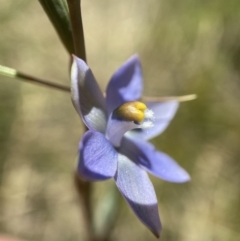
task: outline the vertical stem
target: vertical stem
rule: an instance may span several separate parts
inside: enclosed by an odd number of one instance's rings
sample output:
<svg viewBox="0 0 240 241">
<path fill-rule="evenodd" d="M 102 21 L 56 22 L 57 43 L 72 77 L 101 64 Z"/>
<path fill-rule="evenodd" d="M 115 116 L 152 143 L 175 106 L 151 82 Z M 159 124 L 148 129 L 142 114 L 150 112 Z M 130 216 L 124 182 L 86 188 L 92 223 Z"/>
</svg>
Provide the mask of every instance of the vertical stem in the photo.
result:
<svg viewBox="0 0 240 241">
<path fill-rule="evenodd" d="M 82 59 L 86 62 L 86 56 L 85 45 L 83 27 L 82 20 L 81 9 L 80 0 L 67 0 L 68 4 L 69 12 L 70 16 L 70 20 L 72 29 L 73 41 L 74 43 L 75 53 L 78 57 Z"/>
<path fill-rule="evenodd" d="M 82 20 L 80 0 L 67 0 L 69 11 L 73 39 L 75 54 L 86 62 L 86 56 L 84 36 Z M 89 241 L 95 241 L 95 238 L 93 230 L 93 217 L 91 205 L 91 190 L 92 185 L 90 182 L 86 182 L 80 179 L 77 173 L 78 172 L 75 172 L 74 177 L 75 185 L 80 198 L 82 202 L 84 215 L 87 227 Z"/>
<path fill-rule="evenodd" d="M 87 231 L 88 232 L 89 240 L 94 240 L 93 229 L 93 221 L 92 219 L 93 217 L 91 205 L 91 184 L 90 182 L 86 182 L 80 179 L 77 173 L 78 172 L 75 172 L 74 177 L 75 186 L 78 193 L 80 199 L 81 199 L 83 207 L 83 213 L 85 218 Z"/>
</svg>

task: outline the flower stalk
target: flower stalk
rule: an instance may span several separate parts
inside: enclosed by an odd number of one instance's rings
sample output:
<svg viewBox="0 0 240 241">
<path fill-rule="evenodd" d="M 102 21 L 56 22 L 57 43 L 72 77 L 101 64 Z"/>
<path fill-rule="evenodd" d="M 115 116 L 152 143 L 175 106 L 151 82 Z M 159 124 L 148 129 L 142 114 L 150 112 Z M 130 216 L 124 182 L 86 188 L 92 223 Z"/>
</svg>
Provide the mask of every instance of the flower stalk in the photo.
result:
<svg viewBox="0 0 240 241">
<path fill-rule="evenodd" d="M 75 55 L 84 60 L 85 62 L 86 60 L 86 56 L 85 45 L 83 28 L 82 19 L 81 9 L 80 0 L 67 0 L 69 10 L 71 26 L 72 30 L 73 41 L 74 43 Z"/>
<path fill-rule="evenodd" d="M 93 232 L 93 215 L 91 205 L 91 196 L 92 186 L 90 182 L 86 182 L 80 179 L 77 173 L 78 172 L 74 172 L 74 183 L 78 194 L 84 208 L 82 210 L 84 215 L 86 228 L 88 235 L 88 237 L 89 241 L 93 241 L 95 240 Z"/>
</svg>

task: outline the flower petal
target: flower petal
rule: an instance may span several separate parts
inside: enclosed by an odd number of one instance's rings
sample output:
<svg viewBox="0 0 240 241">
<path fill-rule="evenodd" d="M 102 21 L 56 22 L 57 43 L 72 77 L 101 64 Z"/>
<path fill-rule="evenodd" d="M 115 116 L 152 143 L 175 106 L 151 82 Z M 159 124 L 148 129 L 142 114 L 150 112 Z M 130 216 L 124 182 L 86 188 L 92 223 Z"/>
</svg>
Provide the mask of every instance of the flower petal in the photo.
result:
<svg viewBox="0 0 240 241">
<path fill-rule="evenodd" d="M 106 100 L 108 112 L 109 115 L 115 108 L 126 102 L 133 101 L 140 99 L 142 92 L 143 85 L 141 64 L 137 55 L 134 55 L 126 61 L 115 73 L 112 77 L 107 87 L 106 94 Z"/>
<path fill-rule="evenodd" d="M 72 100 L 76 110 L 82 118 L 84 122 L 89 129 L 96 130 L 104 133 L 106 126 L 106 116 L 105 101 L 102 93 L 93 75 L 91 70 L 84 61 L 74 56 L 71 72 L 71 88 Z"/>
<path fill-rule="evenodd" d="M 109 117 L 106 132 L 106 136 L 107 138 L 111 143 L 114 147 L 119 147 L 121 143 L 121 141 L 123 137 L 126 132 L 135 128 L 141 128 L 141 124 L 140 123 L 136 123 L 132 121 L 122 120 L 117 118 L 111 113 Z"/>
<path fill-rule="evenodd" d="M 147 102 L 148 109 L 152 110 L 154 112 L 154 116 L 153 127 L 148 129 L 143 129 L 133 130 L 127 133 L 127 136 L 131 138 L 148 140 L 157 136 L 161 134 L 168 126 L 170 122 L 173 118 L 178 108 L 179 104 L 177 101 L 169 101 L 165 102 Z"/>
<path fill-rule="evenodd" d="M 115 178 L 116 184 L 119 190 L 122 194 L 134 212 L 141 221 L 158 237 L 161 229 L 161 225 L 158 212 L 158 207 L 156 195 L 152 184 L 148 177 L 147 173 L 143 170 L 137 165 L 128 159 L 126 156 L 119 154 L 118 161 L 118 169 Z"/>
<path fill-rule="evenodd" d="M 123 138 L 120 151 L 127 156 L 133 161 L 141 166 L 149 172 L 154 175 L 166 181 L 180 183 L 189 181 L 190 177 L 188 173 L 174 161 L 171 157 L 164 153 L 157 151 L 153 145 L 147 142 L 139 140 L 133 139 L 135 140 L 130 140 L 126 138 Z"/>
<path fill-rule="evenodd" d="M 115 175 L 117 167 L 117 153 L 113 147 L 103 134 L 93 131 L 87 131 L 84 135 L 80 143 L 80 148 L 79 146 L 80 153 L 78 163 L 78 172 L 84 179 L 93 181 L 98 180 L 104 180 L 112 177 Z"/>
</svg>

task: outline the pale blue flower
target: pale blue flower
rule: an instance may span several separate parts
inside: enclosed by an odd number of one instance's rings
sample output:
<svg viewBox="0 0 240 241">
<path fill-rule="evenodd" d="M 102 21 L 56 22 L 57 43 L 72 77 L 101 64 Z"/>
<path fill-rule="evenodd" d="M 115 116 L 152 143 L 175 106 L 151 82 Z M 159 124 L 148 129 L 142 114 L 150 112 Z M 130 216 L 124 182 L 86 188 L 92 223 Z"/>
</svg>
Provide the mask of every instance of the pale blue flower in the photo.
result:
<svg viewBox="0 0 240 241">
<path fill-rule="evenodd" d="M 158 237 L 161 230 L 161 225 L 158 212 L 158 205 L 156 195 L 152 184 L 147 174 L 147 172 L 166 181 L 179 183 L 188 181 L 190 178 L 187 172 L 182 168 L 170 157 L 167 154 L 157 151 L 154 147 L 148 140 L 160 134 L 164 131 L 175 114 L 179 104 L 177 101 L 153 102 L 144 103 L 147 105 L 150 115 L 146 114 L 146 118 L 141 122 L 128 120 L 116 111 L 118 107 L 126 103 L 140 100 L 143 87 L 143 83 L 141 65 L 138 56 L 134 55 L 121 66 L 115 73 L 108 84 L 105 98 L 94 77 L 92 72 L 85 62 L 75 56 L 74 58 L 71 75 L 71 80 L 72 100 L 75 107 L 88 129 L 81 141 L 79 147 L 79 158 L 77 168 L 79 175 L 84 179 L 90 181 L 99 181 L 111 178 L 113 177 L 119 190 L 131 208 L 139 219 Z"/>
</svg>

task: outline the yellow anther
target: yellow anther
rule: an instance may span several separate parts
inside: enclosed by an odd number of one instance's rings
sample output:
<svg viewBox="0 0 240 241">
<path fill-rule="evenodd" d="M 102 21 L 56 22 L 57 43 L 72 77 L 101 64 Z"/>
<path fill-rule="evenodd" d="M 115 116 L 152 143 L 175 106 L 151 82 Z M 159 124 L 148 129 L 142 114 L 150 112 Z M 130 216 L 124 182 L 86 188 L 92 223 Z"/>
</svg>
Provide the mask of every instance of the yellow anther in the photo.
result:
<svg viewBox="0 0 240 241">
<path fill-rule="evenodd" d="M 135 102 L 127 102 L 115 109 L 114 113 L 116 116 L 117 117 L 123 119 L 127 121 L 132 121 L 139 122 L 139 123 L 143 121 L 145 117 L 145 113 L 144 112 L 147 108 L 147 107 L 144 103 L 137 101 L 133 101 Z"/>
</svg>

